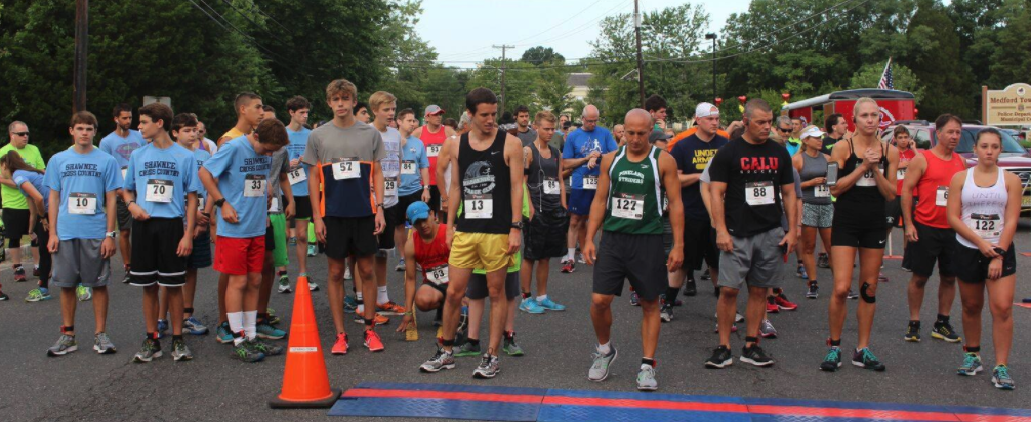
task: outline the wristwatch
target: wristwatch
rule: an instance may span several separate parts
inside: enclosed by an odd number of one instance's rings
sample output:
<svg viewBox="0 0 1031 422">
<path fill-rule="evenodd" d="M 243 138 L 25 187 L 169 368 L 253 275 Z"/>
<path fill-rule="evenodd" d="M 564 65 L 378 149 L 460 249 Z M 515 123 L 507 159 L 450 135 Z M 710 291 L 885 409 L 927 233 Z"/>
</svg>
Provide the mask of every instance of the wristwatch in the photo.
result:
<svg viewBox="0 0 1031 422">
<path fill-rule="evenodd" d="M 118 232 L 116 231 L 106 232 L 106 237 L 111 238 L 115 238 Z"/>
<path fill-rule="evenodd" d="M 511 224 L 511 228 L 515 229 L 522 230 L 524 226 L 524 223 L 521 221 L 517 221 L 519 222 L 512 222 Z"/>
<path fill-rule="evenodd" d="M 217 207 L 221 208 L 222 206 L 225 202 L 225 198 L 223 197 L 213 202 L 213 204 L 216 208 Z"/>
</svg>

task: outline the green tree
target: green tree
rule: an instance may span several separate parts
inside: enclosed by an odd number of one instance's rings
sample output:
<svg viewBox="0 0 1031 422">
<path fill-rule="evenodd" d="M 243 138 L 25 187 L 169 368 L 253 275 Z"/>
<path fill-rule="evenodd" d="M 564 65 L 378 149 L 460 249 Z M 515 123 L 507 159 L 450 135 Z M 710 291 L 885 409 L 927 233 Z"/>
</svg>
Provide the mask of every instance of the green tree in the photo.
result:
<svg viewBox="0 0 1031 422">
<path fill-rule="evenodd" d="M 537 46 L 526 50 L 520 59 L 522 61 L 537 65 L 542 64 L 560 64 L 565 62 L 565 57 L 562 55 L 556 52 L 550 47 Z"/>
<path fill-rule="evenodd" d="M 916 77 L 912 70 L 905 66 L 892 63 L 892 72 L 894 89 L 902 91 L 907 91 L 914 94 L 916 103 L 919 104 L 924 95 L 925 88 Z M 853 74 L 848 89 L 876 88 L 881 78 L 884 66 L 883 64 L 870 64 L 863 67 Z"/>
<path fill-rule="evenodd" d="M 969 118 L 975 116 L 975 106 L 979 96 L 979 92 L 972 83 L 972 75 L 969 68 L 962 60 L 960 49 L 960 40 L 953 23 L 941 5 L 932 0 L 919 0 L 917 12 L 913 16 L 907 29 L 907 35 L 911 49 L 910 54 L 901 62 L 912 70 L 917 79 L 930 89 L 925 93 L 922 101 L 917 104 L 923 116 L 935 116 L 945 113 L 950 113 Z"/>
<path fill-rule="evenodd" d="M 1002 8 L 1000 17 L 1003 26 L 997 30 L 998 44 L 992 53 L 991 58 L 987 61 L 991 74 L 985 84 L 997 89 L 1001 89 L 1016 82 L 1031 82 L 1031 24 L 1031 3 L 1025 0 L 1006 0 Z M 976 67 L 984 66 L 985 62 L 977 62 Z"/>
</svg>

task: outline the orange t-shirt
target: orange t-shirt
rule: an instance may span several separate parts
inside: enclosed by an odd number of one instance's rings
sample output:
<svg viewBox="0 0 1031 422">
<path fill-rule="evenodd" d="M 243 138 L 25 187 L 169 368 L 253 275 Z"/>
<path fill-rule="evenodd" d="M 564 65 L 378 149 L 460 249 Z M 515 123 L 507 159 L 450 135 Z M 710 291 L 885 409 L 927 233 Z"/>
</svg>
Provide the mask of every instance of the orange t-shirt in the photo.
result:
<svg viewBox="0 0 1031 422">
<path fill-rule="evenodd" d="M 698 127 L 692 127 L 687 130 L 679 133 L 670 140 L 667 145 L 667 152 L 670 152 L 676 144 L 679 141 L 687 138 L 696 133 Z M 717 129 L 717 134 L 725 138 L 729 139 L 729 134 L 725 131 L 721 129 Z"/>
</svg>

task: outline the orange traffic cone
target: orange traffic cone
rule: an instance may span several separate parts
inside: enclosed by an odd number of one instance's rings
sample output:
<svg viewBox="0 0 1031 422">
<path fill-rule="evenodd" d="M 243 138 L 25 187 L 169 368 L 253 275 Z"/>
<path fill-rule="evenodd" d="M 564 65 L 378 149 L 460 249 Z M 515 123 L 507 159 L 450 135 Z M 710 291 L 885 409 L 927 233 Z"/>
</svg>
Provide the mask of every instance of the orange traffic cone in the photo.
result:
<svg viewBox="0 0 1031 422">
<path fill-rule="evenodd" d="M 269 401 L 271 408 L 327 408 L 332 406 L 340 396 L 342 390 L 331 388 L 319 335 L 307 278 L 301 275 L 297 281 L 295 288 L 295 300 L 292 317 L 282 390 L 281 394 Z"/>
</svg>

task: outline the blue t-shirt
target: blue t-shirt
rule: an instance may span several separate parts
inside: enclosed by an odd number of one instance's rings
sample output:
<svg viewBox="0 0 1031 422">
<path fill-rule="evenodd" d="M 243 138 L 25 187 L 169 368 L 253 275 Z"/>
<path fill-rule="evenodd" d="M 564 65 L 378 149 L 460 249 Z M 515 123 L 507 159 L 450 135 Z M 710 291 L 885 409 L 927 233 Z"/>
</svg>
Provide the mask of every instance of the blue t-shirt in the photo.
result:
<svg viewBox="0 0 1031 422">
<path fill-rule="evenodd" d="M 289 144 L 285 147 L 289 155 L 288 157 L 290 161 L 301 158 L 303 156 L 311 130 L 302 127 L 300 131 L 295 132 L 287 128 L 289 140 Z M 309 192 L 307 182 L 307 177 L 310 177 L 307 165 L 299 162 L 298 166 L 302 168 L 302 171 L 305 175 L 305 181 L 291 185 L 291 189 L 294 196 L 308 196 Z"/>
<path fill-rule="evenodd" d="M 12 175 L 12 179 L 17 186 L 20 192 L 25 196 L 28 201 L 32 202 L 32 199 L 22 187 L 24 183 L 28 182 L 41 194 L 44 206 L 43 213 L 48 210 L 49 195 L 50 189 L 44 183 L 44 175 L 33 171 L 17 170 Z M 42 218 L 40 216 L 36 218 Z"/>
<path fill-rule="evenodd" d="M 185 195 L 191 192 L 197 192 L 199 181 L 197 162 L 192 151 L 174 143 L 167 148 L 162 149 L 151 143 L 134 151 L 130 158 L 124 182 L 123 189 L 136 192 L 136 203 L 153 218 L 182 218 L 185 214 Z"/>
<path fill-rule="evenodd" d="M 241 136 L 223 144 L 215 154 L 204 163 L 204 168 L 208 170 L 217 181 L 219 190 L 227 202 L 235 209 L 239 219 L 238 223 L 232 224 L 220 219 L 217 225 L 217 236 L 236 238 L 251 238 L 264 235 L 266 230 L 268 183 L 273 183 L 269 179 L 272 163 L 272 157 L 256 153 L 246 136 Z M 221 214 L 221 208 L 216 211 Z"/>
<path fill-rule="evenodd" d="M 129 159 L 133 151 L 147 144 L 147 143 L 138 130 L 129 130 L 129 136 L 124 138 L 119 136 L 117 132 L 113 132 L 102 139 L 99 146 L 100 150 L 110 155 L 115 158 L 119 168 L 124 168 L 128 166 Z"/>
<path fill-rule="evenodd" d="M 675 160 L 678 168 L 685 175 L 702 173 L 719 148 L 727 144 L 729 140 L 719 135 L 715 135 L 708 143 L 699 139 L 696 133 L 676 143 L 670 153 Z M 709 217 L 700 193 L 700 183 L 682 187 L 682 199 L 685 217 L 689 218 L 695 221 L 708 221 Z"/>
<path fill-rule="evenodd" d="M 211 158 L 211 154 L 207 151 L 198 148 L 192 151 L 197 164 L 198 172 L 200 167 L 203 166 L 204 162 Z M 198 175 L 197 180 L 197 192 L 199 197 L 203 198 L 207 196 L 206 190 L 200 180 Z"/>
<path fill-rule="evenodd" d="M 406 196 L 415 193 L 423 188 L 423 184 L 421 180 L 421 169 L 427 169 L 429 166 L 428 159 L 424 145 L 420 139 L 413 137 L 409 137 L 406 142 L 401 148 L 401 166 L 400 185 L 398 189 L 400 196 Z M 406 174 L 406 172 L 412 172 L 414 169 L 414 174 Z"/>
<path fill-rule="evenodd" d="M 115 158 L 95 148 L 88 153 L 80 154 L 71 149 L 55 154 L 48 163 L 48 170 L 44 176 L 44 182 L 50 189 L 59 192 L 60 199 L 57 226 L 59 240 L 86 239 L 104 239 L 107 232 L 106 201 L 106 192 L 113 192 L 122 187 L 122 179 L 120 169 Z M 69 206 L 71 201 L 81 204 L 95 204 L 95 208 L 86 210 L 82 207 L 75 207 L 78 213 L 71 213 Z"/>
<path fill-rule="evenodd" d="M 592 151 L 599 151 L 602 155 L 617 150 L 617 145 L 610 131 L 598 125 L 594 130 L 588 132 L 580 128 L 568 134 L 564 146 L 563 159 L 586 158 Z M 582 189 L 582 180 L 585 175 L 600 176 L 600 157 L 595 168 L 588 170 L 586 163 L 572 171 L 571 186 L 574 189 Z"/>
</svg>

